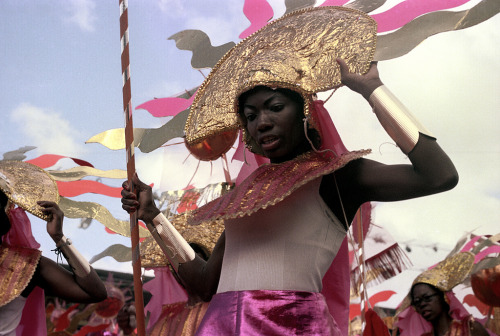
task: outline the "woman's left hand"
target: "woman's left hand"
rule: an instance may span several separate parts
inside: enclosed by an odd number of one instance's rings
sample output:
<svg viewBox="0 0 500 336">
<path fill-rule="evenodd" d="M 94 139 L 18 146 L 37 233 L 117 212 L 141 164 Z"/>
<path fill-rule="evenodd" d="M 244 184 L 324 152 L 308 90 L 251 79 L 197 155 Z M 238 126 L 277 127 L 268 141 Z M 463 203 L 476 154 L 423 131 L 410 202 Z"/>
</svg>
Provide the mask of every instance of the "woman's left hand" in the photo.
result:
<svg viewBox="0 0 500 336">
<path fill-rule="evenodd" d="M 57 244 L 63 236 L 63 222 L 64 214 L 63 212 L 56 203 L 49 201 L 39 201 L 38 204 L 43 208 L 42 210 L 44 214 L 49 216 L 49 220 L 47 222 L 47 231 L 54 241 Z"/>
<path fill-rule="evenodd" d="M 343 59 L 337 58 L 337 62 L 340 67 L 341 77 L 342 83 L 348 87 L 352 90 L 361 94 L 364 98 L 368 100 L 371 94 L 375 89 L 383 84 L 379 76 L 377 66 L 377 62 L 372 62 L 369 69 L 367 73 L 363 75 L 355 73 L 350 72 L 348 66 Z"/>
</svg>

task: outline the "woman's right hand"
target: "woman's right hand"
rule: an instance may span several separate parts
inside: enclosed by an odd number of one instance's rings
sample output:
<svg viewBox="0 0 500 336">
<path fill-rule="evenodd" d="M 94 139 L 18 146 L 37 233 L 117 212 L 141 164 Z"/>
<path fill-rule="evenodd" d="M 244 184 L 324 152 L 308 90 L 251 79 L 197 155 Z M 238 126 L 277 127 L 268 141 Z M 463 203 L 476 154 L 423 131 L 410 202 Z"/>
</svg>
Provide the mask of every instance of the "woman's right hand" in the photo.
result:
<svg viewBox="0 0 500 336">
<path fill-rule="evenodd" d="M 123 182 L 122 187 L 121 196 L 122 208 L 130 214 L 137 211 L 137 218 L 149 223 L 160 213 L 154 202 L 152 188 L 141 181 L 135 173 L 132 180 L 133 186 L 132 190 L 127 180 Z"/>
<path fill-rule="evenodd" d="M 347 63 L 342 59 L 338 58 L 337 62 L 340 68 L 342 84 L 346 85 L 348 87 L 352 90 L 360 94 L 368 101 L 372 93 L 375 89 L 383 84 L 379 76 L 379 73 L 377 67 L 377 62 L 371 62 L 368 72 L 363 75 L 355 73 L 350 72 Z"/>
</svg>

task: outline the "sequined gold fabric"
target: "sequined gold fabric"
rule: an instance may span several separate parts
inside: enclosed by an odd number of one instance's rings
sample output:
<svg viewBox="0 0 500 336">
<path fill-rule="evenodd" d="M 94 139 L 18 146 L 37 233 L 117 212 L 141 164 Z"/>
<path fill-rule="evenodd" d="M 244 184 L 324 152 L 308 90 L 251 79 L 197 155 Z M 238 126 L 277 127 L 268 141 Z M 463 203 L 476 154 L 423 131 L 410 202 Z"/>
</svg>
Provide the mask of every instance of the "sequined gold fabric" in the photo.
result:
<svg viewBox="0 0 500 336">
<path fill-rule="evenodd" d="M 41 251 L 34 249 L 17 247 L 13 247 L 5 245 L 0 245 L 0 307 L 10 302 L 21 294 L 28 284 L 32 277 L 36 269 L 36 267 L 41 256 Z"/>
<path fill-rule="evenodd" d="M 187 224 L 194 225 L 207 221 L 235 218 L 245 216 L 278 203 L 302 186 L 316 178 L 333 172 L 351 161 L 359 158 L 369 153 L 369 149 L 344 153 L 340 158 L 329 152 L 321 153 L 309 152 L 299 156 L 292 160 L 277 164 L 268 164 L 262 165 L 231 191 L 211 202 L 187 214 Z"/>
<path fill-rule="evenodd" d="M 463 253 L 458 253 L 446 259 L 439 263 L 433 268 L 423 272 L 414 280 L 412 285 L 419 283 L 429 284 L 444 292 L 449 291 L 464 280 L 469 274 L 474 264 L 474 255 L 469 252 L 461 252 Z"/>
<path fill-rule="evenodd" d="M 203 248 L 210 254 L 213 250 L 217 241 L 224 230 L 224 224 L 223 220 L 215 220 L 211 222 L 204 222 L 197 226 L 187 225 L 187 218 L 185 214 L 175 215 L 170 221 L 188 243 L 195 243 Z M 148 237 L 140 244 L 141 266 L 147 268 L 162 267 L 169 265 L 167 259 L 160 247 L 152 237 Z"/>
<path fill-rule="evenodd" d="M 89 202 L 75 201 L 61 196 L 59 206 L 67 218 L 90 218 L 95 219 L 112 231 L 125 237 L 130 237 L 130 226 L 129 221 L 121 220 L 114 218 L 107 208 L 95 202 Z M 150 234 L 148 230 L 141 226 L 139 228 L 139 235 L 141 238 L 149 236 Z"/>
<path fill-rule="evenodd" d="M 344 58 L 352 72 L 365 73 L 368 69 L 374 53 L 376 41 L 376 23 L 371 17 L 360 11 L 339 7 L 315 7 L 290 13 L 270 23 L 235 46 L 218 62 L 198 91 L 191 107 L 185 128 L 187 145 L 192 145 L 229 130 L 234 130 L 239 127 L 236 112 L 237 97 L 242 93 L 258 85 L 289 88 L 305 95 L 332 89 L 340 84 L 340 73 L 336 58 Z"/>
<path fill-rule="evenodd" d="M 151 336 L 160 336 L 164 335 L 175 336 L 194 336 L 204 316 L 209 304 L 208 302 L 200 302 L 193 306 L 189 306 L 184 302 L 180 302 L 176 303 L 163 305 L 161 314 L 158 320 L 155 324 L 151 333 Z"/>
<path fill-rule="evenodd" d="M 39 167 L 29 163 L 21 161 L 0 161 L 0 188 L 7 196 L 15 204 L 34 215 L 48 221 L 48 216 L 44 215 L 41 208 L 36 201 L 48 201 L 59 202 L 59 194 L 57 186 L 55 182 L 48 173 Z"/>
<path fill-rule="evenodd" d="M 47 172 L 57 181 L 67 181 L 65 182 L 81 180 L 83 177 L 92 176 L 107 178 L 120 179 L 127 179 L 127 174 L 126 170 L 116 169 L 106 171 L 97 169 L 92 167 L 84 166 L 79 166 L 64 170 L 48 170 Z"/>
</svg>

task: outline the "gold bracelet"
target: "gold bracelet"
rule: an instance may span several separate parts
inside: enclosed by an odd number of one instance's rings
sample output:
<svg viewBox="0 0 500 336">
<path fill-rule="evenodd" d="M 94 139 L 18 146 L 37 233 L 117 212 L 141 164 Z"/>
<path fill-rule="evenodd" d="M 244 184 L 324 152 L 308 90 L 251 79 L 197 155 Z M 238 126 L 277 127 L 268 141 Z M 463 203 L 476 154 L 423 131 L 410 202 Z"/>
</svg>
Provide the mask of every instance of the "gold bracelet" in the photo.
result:
<svg viewBox="0 0 500 336">
<path fill-rule="evenodd" d="M 91 268 L 89 263 L 78 251 L 74 246 L 69 238 L 63 236 L 59 242 L 56 245 L 57 250 L 60 251 L 67 261 L 72 270 L 73 270 L 74 274 L 80 277 L 84 277 L 91 273 Z"/>
<path fill-rule="evenodd" d="M 424 134 L 435 139 L 435 137 L 422 125 L 416 119 L 411 113 L 392 93 L 384 84 L 373 91 L 369 99 L 369 102 L 381 124 L 389 135 L 396 143 L 405 154 L 410 153 L 413 149 L 418 141 L 420 133 Z"/>
<path fill-rule="evenodd" d="M 161 212 L 153 219 L 154 228 L 151 224 L 147 225 L 153 237 L 167 257 L 175 271 L 177 271 L 179 264 L 194 260 L 196 254 L 189 244 Z"/>
</svg>

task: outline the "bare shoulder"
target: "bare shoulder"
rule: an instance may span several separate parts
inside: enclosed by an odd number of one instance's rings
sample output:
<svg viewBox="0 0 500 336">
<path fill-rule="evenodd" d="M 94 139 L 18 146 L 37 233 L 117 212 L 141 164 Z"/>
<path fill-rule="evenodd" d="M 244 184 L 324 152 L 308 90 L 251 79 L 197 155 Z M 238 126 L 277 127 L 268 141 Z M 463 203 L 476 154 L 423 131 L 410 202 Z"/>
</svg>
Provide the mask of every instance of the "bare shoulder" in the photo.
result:
<svg viewBox="0 0 500 336">
<path fill-rule="evenodd" d="M 359 158 L 348 163 L 344 166 L 328 176 L 329 177 L 324 178 L 322 183 L 331 188 L 338 184 L 339 188 L 344 189 L 355 189 L 363 184 L 363 181 L 371 175 L 373 178 L 374 173 L 381 167 L 385 166 L 385 165 L 373 160 L 363 158 Z"/>
</svg>

